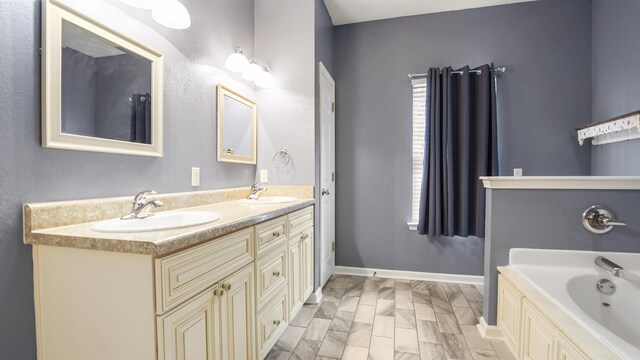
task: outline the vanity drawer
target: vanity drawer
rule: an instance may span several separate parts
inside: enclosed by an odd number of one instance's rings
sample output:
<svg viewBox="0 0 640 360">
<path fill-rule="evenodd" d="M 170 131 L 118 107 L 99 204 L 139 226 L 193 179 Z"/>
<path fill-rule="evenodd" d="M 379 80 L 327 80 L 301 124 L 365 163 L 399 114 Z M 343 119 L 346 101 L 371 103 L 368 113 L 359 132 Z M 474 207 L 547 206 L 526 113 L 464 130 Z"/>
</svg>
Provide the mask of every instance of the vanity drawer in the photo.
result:
<svg viewBox="0 0 640 360">
<path fill-rule="evenodd" d="M 286 242 L 286 223 L 287 217 L 283 216 L 263 223 L 255 226 L 257 257 L 259 257 L 263 254 L 285 242 Z"/>
<path fill-rule="evenodd" d="M 278 294 L 275 299 L 266 306 L 257 316 L 257 335 L 259 359 L 263 359 L 268 353 L 288 326 L 286 319 L 287 308 L 286 299 L 286 288 L 283 288 Z"/>
<path fill-rule="evenodd" d="M 156 259 L 156 307 L 159 314 L 163 313 L 171 308 L 196 294 L 252 262 L 254 258 L 254 240 L 253 227 L 237 232 L 161 259 Z"/>
<path fill-rule="evenodd" d="M 288 215 L 289 225 L 289 235 L 290 237 L 297 234 L 306 229 L 313 226 L 314 218 L 313 206 L 310 206 L 292 213 Z"/>
<path fill-rule="evenodd" d="M 278 292 L 283 286 L 286 287 L 287 281 L 286 271 L 287 245 L 283 243 L 281 246 L 275 249 L 256 261 L 256 308 L 260 309 L 266 305 Z"/>
</svg>

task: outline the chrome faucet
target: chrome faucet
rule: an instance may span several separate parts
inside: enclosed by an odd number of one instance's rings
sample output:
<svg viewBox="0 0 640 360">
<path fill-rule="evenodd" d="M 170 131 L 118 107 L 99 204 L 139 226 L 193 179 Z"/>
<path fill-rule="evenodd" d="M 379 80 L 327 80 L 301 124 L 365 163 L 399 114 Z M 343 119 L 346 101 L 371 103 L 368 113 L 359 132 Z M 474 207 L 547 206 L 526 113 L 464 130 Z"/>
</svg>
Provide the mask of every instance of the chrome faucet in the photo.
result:
<svg viewBox="0 0 640 360">
<path fill-rule="evenodd" d="M 624 271 L 623 267 L 606 258 L 602 256 L 598 256 L 595 260 L 595 264 L 605 270 L 610 272 L 614 277 L 620 277 L 622 276 Z"/>
<path fill-rule="evenodd" d="M 252 185 L 250 190 L 250 194 L 247 198 L 247 199 L 256 200 L 259 198 L 260 193 L 267 190 L 267 184 L 265 183 L 259 182 Z"/>
<path fill-rule="evenodd" d="M 146 202 L 146 197 L 149 195 L 154 195 L 157 193 L 152 190 L 146 190 L 137 194 L 134 198 L 132 205 L 132 209 L 131 213 L 121 217 L 122 220 L 141 219 L 149 217 L 155 215 L 152 213 L 150 213 L 151 208 L 162 208 L 165 206 L 161 201 L 157 200 Z"/>
</svg>

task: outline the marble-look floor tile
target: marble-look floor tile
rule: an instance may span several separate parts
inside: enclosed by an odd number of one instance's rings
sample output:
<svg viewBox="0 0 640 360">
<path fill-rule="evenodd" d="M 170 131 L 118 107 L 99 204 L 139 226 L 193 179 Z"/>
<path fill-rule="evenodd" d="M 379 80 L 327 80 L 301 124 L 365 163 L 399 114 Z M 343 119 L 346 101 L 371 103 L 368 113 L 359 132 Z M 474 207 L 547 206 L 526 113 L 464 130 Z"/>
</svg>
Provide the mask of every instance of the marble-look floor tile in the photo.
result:
<svg viewBox="0 0 640 360">
<path fill-rule="evenodd" d="M 493 340 L 495 341 L 490 341 L 492 346 L 494 349 L 497 355 L 500 360 L 516 360 L 516 359 L 509 349 L 505 342 L 503 341 L 497 340 Z"/>
<path fill-rule="evenodd" d="M 395 294 L 396 290 L 395 287 L 380 287 L 378 291 L 378 299 L 393 300 L 395 300 Z"/>
<path fill-rule="evenodd" d="M 376 311 L 376 307 L 374 306 L 364 305 L 360 304 L 357 308 L 354 319 L 355 322 L 374 324 L 373 323 Z"/>
<path fill-rule="evenodd" d="M 323 356 L 328 357 L 335 358 L 339 359 L 342 355 L 344 348 L 346 344 L 348 333 L 344 332 L 336 331 L 328 331 L 324 340 L 318 352 L 318 356 Z"/>
<path fill-rule="evenodd" d="M 442 342 L 437 322 L 433 321 L 427 321 L 417 320 L 417 328 L 418 338 L 419 342 L 434 343 L 440 343 Z"/>
<path fill-rule="evenodd" d="M 394 342 L 393 338 L 389 338 L 373 336 L 371 340 L 371 347 L 370 345 L 368 360 L 394 360 Z"/>
<path fill-rule="evenodd" d="M 323 341 L 331 323 L 331 320 L 318 318 L 314 318 L 310 323 L 309 327 L 307 327 L 306 331 L 303 337 L 304 339 L 316 341 Z"/>
<path fill-rule="evenodd" d="M 431 298 L 432 302 L 432 307 L 435 313 L 453 314 L 453 309 L 451 305 L 448 301 L 449 300 L 442 300 L 438 298 L 433 297 Z"/>
<path fill-rule="evenodd" d="M 354 346 L 365 347 L 369 347 L 372 334 L 373 325 L 371 324 L 353 322 L 347 341 L 347 345 Z"/>
<path fill-rule="evenodd" d="M 341 294 L 344 294 L 333 289 L 325 289 L 327 288 L 323 289 L 323 299 L 322 297 L 323 302 L 337 302 L 337 303 L 341 302 L 343 295 Z"/>
<path fill-rule="evenodd" d="M 314 359 L 317 360 L 336 360 L 335 358 L 331 358 L 322 356 L 318 356 Z"/>
<path fill-rule="evenodd" d="M 381 337 L 385 337 L 394 338 L 394 317 L 386 316 L 380 316 L 376 315 L 374 320 L 373 329 L 373 336 Z"/>
<path fill-rule="evenodd" d="M 394 360 L 420 360 L 420 356 L 417 354 L 411 354 L 407 353 L 395 352 L 395 356 Z"/>
<path fill-rule="evenodd" d="M 478 324 L 478 320 L 474 313 L 470 307 L 454 307 L 453 308 L 455 316 L 457 320 L 460 325 L 474 325 Z"/>
<path fill-rule="evenodd" d="M 494 350 L 491 344 L 488 340 L 483 339 L 475 325 L 460 325 L 463 334 L 468 346 L 470 349 L 489 350 L 493 351 Z"/>
<path fill-rule="evenodd" d="M 416 290 L 427 290 L 428 292 L 428 283 L 425 281 L 415 280 L 411 280 L 410 285 L 411 283 L 411 289 L 415 291 Z"/>
<path fill-rule="evenodd" d="M 439 329 L 441 333 L 462 334 L 460 327 L 458 324 L 455 316 L 450 314 L 435 314 Z"/>
<path fill-rule="evenodd" d="M 498 356 L 497 355 L 494 351 L 490 350 L 470 349 L 470 350 L 473 360 L 499 360 Z"/>
<path fill-rule="evenodd" d="M 405 309 L 396 309 L 395 318 L 395 325 L 397 328 L 416 329 L 416 318 L 414 310 L 410 309 L 409 310 Z"/>
<path fill-rule="evenodd" d="M 413 290 L 412 292 L 413 302 L 416 303 L 427 304 L 431 305 L 431 296 L 428 290 Z"/>
<path fill-rule="evenodd" d="M 367 360 L 368 356 L 369 348 L 350 346 L 346 346 L 344 350 L 344 352 L 342 356 L 342 360 Z"/>
<path fill-rule="evenodd" d="M 483 302 L 469 301 L 469 304 L 476 317 L 481 317 L 483 313 Z"/>
<path fill-rule="evenodd" d="M 377 297 L 377 292 L 363 291 L 361 294 L 359 303 L 362 305 L 368 305 L 375 306 L 377 303 L 378 298 Z"/>
<path fill-rule="evenodd" d="M 377 293 L 378 289 L 378 282 L 376 279 L 372 278 L 367 278 L 364 283 L 363 286 L 363 292 L 373 292 Z"/>
<path fill-rule="evenodd" d="M 406 280 L 396 279 L 396 290 L 411 290 L 411 282 L 410 280 Z"/>
<path fill-rule="evenodd" d="M 377 303 L 376 310 L 376 315 L 385 316 L 394 316 L 395 312 L 395 301 L 393 300 L 389 300 L 379 299 Z"/>
<path fill-rule="evenodd" d="M 416 319 L 419 320 L 435 321 L 435 314 L 434 310 L 430 305 L 426 304 L 414 303 Z"/>
<path fill-rule="evenodd" d="M 314 316 L 316 318 L 329 319 L 329 320 L 333 318 L 338 308 L 339 304 L 331 301 L 323 301 L 316 312 Z"/>
<path fill-rule="evenodd" d="M 329 330 L 348 332 L 350 330 L 355 313 L 351 312 L 341 311 L 337 311 L 330 325 Z"/>
<path fill-rule="evenodd" d="M 399 328 L 396 328 L 394 341 L 395 345 L 394 347 L 396 352 L 419 354 L 418 338 L 416 330 Z"/>
<path fill-rule="evenodd" d="M 462 284 L 459 285 L 459 286 L 465 297 L 468 301 L 482 302 L 483 300 L 483 296 L 474 285 Z"/>
<path fill-rule="evenodd" d="M 444 283 L 443 286 L 450 303 L 454 307 L 469 307 L 467 300 L 461 290 L 458 284 L 452 284 Z"/>
<path fill-rule="evenodd" d="M 458 334 L 442 333 L 443 346 L 447 359 L 464 360 L 471 360 L 472 356 L 468 348 L 465 340 L 462 334 Z"/>
<path fill-rule="evenodd" d="M 419 344 L 420 352 L 420 360 L 446 360 L 444 349 L 441 344 L 436 344 L 420 342 Z"/>
<path fill-rule="evenodd" d="M 363 283 L 349 283 L 349 284 L 346 289 L 344 296 L 349 296 L 358 297 L 361 295 L 363 288 Z"/>
<path fill-rule="evenodd" d="M 379 283 L 379 288 L 388 287 L 396 288 L 395 287 L 395 279 L 384 278 L 380 278 Z"/>
<path fill-rule="evenodd" d="M 306 330 L 307 329 L 303 327 L 289 326 L 282 335 L 277 342 L 275 346 L 276 347 L 283 351 L 293 352 L 299 341 L 303 336 Z"/>
<path fill-rule="evenodd" d="M 339 311 L 342 311 L 355 312 L 357 308 L 359 301 L 359 297 L 356 297 L 344 296 L 338 308 Z"/>
<path fill-rule="evenodd" d="M 413 309 L 413 301 L 412 294 L 410 290 L 400 290 L 396 289 L 396 293 L 395 300 L 396 301 L 395 306 L 398 309 Z"/>
<path fill-rule="evenodd" d="M 290 325 L 294 326 L 307 327 L 314 316 L 318 309 L 318 305 L 304 305 L 296 316 L 290 324 Z"/>
<path fill-rule="evenodd" d="M 350 280 L 350 278 L 348 277 L 337 277 L 333 282 L 331 286 L 332 289 L 341 290 L 346 290 L 347 287 Z"/>
<path fill-rule="evenodd" d="M 314 359 L 318 352 L 322 343 L 322 342 L 318 341 L 314 341 L 302 339 L 298 344 L 293 353 L 290 360 L 301 360 Z"/>
<path fill-rule="evenodd" d="M 274 347 L 267 355 L 264 360 L 287 360 L 291 358 L 292 354 L 291 352 L 280 350 Z"/>
</svg>

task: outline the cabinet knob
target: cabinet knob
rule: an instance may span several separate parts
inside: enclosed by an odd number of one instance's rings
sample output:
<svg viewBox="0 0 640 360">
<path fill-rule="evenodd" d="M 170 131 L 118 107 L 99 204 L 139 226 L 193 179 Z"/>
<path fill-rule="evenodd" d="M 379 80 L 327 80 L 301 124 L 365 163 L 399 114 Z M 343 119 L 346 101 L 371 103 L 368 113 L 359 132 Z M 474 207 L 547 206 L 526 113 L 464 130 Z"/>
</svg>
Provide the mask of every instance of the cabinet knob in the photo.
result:
<svg viewBox="0 0 640 360">
<path fill-rule="evenodd" d="M 225 290 L 221 289 L 219 290 L 219 294 L 217 295 L 222 296 L 224 295 L 224 291 Z"/>
<path fill-rule="evenodd" d="M 278 271 L 274 271 L 273 274 L 275 277 L 279 277 L 280 276 L 280 272 Z"/>
<path fill-rule="evenodd" d="M 304 240 L 308 238 L 309 236 L 310 235 L 305 233 L 301 235 L 301 240 Z"/>
<path fill-rule="evenodd" d="M 226 283 L 228 284 L 223 284 L 222 287 L 224 290 L 229 291 L 231 290 L 231 284 L 230 284 Z"/>
<path fill-rule="evenodd" d="M 281 322 L 281 320 L 274 320 L 273 323 L 275 325 L 279 325 Z"/>
<path fill-rule="evenodd" d="M 274 237 L 278 237 L 280 236 L 280 232 L 278 231 L 276 231 L 272 233 L 273 238 Z"/>
</svg>

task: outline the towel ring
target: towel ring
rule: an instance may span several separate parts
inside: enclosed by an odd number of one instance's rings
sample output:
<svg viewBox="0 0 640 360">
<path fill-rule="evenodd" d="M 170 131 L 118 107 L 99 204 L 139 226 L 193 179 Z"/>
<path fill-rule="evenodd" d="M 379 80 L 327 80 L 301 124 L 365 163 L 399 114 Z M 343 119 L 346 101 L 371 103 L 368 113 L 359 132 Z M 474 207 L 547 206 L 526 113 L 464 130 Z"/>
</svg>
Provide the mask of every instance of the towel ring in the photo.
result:
<svg viewBox="0 0 640 360">
<path fill-rule="evenodd" d="M 276 168 L 283 168 L 288 165 L 291 159 L 291 157 L 287 149 L 283 147 L 274 155 L 273 159 L 273 163 Z"/>
</svg>

